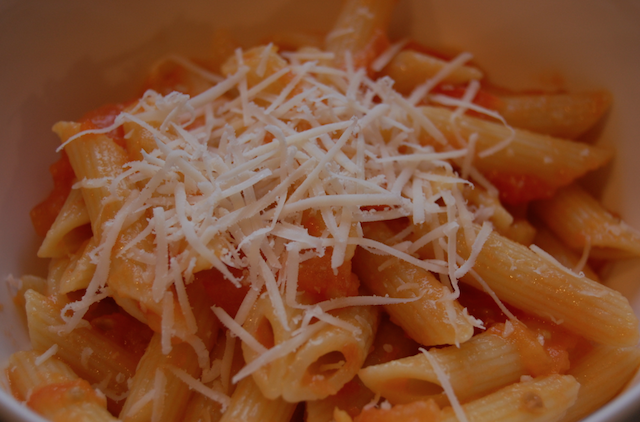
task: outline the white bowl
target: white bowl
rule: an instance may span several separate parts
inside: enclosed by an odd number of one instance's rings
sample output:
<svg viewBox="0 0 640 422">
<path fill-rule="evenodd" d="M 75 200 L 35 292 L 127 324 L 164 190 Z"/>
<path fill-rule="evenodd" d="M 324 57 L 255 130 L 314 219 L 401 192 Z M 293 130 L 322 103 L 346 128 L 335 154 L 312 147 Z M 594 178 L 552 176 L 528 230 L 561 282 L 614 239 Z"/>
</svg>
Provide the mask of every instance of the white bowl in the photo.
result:
<svg viewBox="0 0 640 422">
<path fill-rule="evenodd" d="M 71 0 L 51 2 L 31 0 L 0 0 L 0 195 L 0 277 L 30 273 L 45 275 L 46 264 L 34 256 L 40 240 L 31 227 L 28 212 L 52 188 L 47 168 L 55 159 L 54 149 L 59 143 L 49 129 L 56 121 L 78 119 L 84 112 L 109 102 L 117 102 L 134 96 L 150 63 L 168 52 L 200 57 L 205 56 L 212 28 L 226 26 L 245 46 L 256 43 L 277 28 L 302 29 L 323 32 L 329 28 L 341 1 L 274 0 L 270 1 L 155 0 L 94 2 Z M 511 88 L 565 88 L 572 90 L 607 88 L 616 98 L 598 142 L 615 145 L 617 153 L 614 163 L 597 176 L 607 182 L 601 191 L 604 204 L 620 213 L 630 225 L 640 228 L 640 168 L 635 159 L 640 156 L 640 123 L 637 117 L 640 100 L 640 5 L 636 0 L 541 0 L 526 2 L 507 0 L 399 0 L 390 34 L 397 38 L 410 35 L 430 46 L 452 51 L 470 51 L 494 83 Z M 12 352 L 30 347 L 24 325 L 12 303 L 8 289 L 0 286 L 0 363 L 5 362 Z M 640 382 L 636 379 L 621 396 L 589 418 L 589 422 L 640 420 Z M 626 261 L 614 267 L 609 282 L 627 296 L 640 316 L 640 261 Z M 36 421 L 42 420 L 0 390 L 0 420 Z"/>
</svg>

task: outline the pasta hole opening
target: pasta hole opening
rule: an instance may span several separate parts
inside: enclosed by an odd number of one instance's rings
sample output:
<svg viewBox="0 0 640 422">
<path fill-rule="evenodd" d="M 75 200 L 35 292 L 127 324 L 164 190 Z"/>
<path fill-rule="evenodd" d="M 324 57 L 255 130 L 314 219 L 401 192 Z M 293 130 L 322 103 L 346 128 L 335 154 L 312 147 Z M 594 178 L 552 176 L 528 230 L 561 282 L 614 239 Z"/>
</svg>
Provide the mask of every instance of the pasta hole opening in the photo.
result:
<svg viewBox="0 0 640 422">
<path fill-rule="evenodd" d="M 266 348 L 269 349 L 275 346 L 275 337 L 272 325 L 268 318 L 264 317 L 259 323 L 256 330 L 255 335 L 256 340 Z"/>
<path fill-rule="evenodd" d="M 346 365 L 346 359 L 343 353 L 336 351 L 332 351 L 321 356 L 308 367 L 307 371 L 309 375 L 314 376 L 320 375 L 326 377 L 331 377 Z"/>
<path fill-rule="evenodd" d="M 385 389 L 389 391 L 393 391 L 397 394 L 402 393 L 415 398 L 420 397 L 427 397 L 441 395 L 445 390 L 440 386 L 432 382 L 425 380 L 410 378 L 401 378 L 399 379 L 395 379 L 386 383 Z"/>
</svg>

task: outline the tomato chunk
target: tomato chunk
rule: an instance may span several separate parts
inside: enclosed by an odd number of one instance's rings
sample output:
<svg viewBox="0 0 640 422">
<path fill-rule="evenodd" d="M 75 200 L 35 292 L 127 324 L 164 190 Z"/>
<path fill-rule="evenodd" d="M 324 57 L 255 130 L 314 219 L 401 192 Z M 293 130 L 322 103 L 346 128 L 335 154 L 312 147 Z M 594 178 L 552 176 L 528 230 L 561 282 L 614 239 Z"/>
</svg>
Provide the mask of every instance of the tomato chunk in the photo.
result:
<svg viewBox="0 0 640 422">
<path fill-rule="evenodd" d="M 49 170 L 53 179 L 54 187 L 45 200 L 40 203 L 33 208 L 30 213 L 30 217 L 35 230 L 38 235 L 44 237 L 59 213 L 71 189 L 75 175 L 67 156 L 63 151 L 59 159 L 50 166 Z"/>
<path fill-rule="evenodd" d="M 554 186 L 543 180 L 535 176 L 526 174 L 508 173 L 496 171 L 489 171 L 484 174 L 490 182 L 500 191 L 500 198 L 503 203 L 514 205 L 522 204 L 534 200 L 550 198 L 555 192 L 557 188 L 563 184 L 561 176 L 559 178 L 559 183 Z"/>
<path fill-rule="evenodd" d="M 298 289 L 305 292 L 316 302 L 318 302 L 339 297 L 353 296 L 357 295 L 359 286 L 359 280 L 351 271 L 351 261 L 345 262 L 334 271 L 331 265 L 332 248 L 328 248 L 323 256 L 317 256 L 304 261 L 299 265 L 298 282 Z"/>
<path fill-rule="evenodd" d="M 244 284 L 239 287 L 237 287 L 218 270 L 214 268 L 202 271 L 195 274 L 195 282 L 202 282 L 206 292 L 210 297 L 215 306 L 223 308 L 231 317 L 235 316 L 241 304 L 249 290 L 250 286 Z M 229 268 L 230 272 L 237 278 L 242 278 L 243 274 L 241 270 Z"/>
<path fill-rule="evenodd" d="M 109 127 L 114 123 L 117 116 L 126 108 L 126 104 L 108 104 L 85 114 L 79 121 L 82 126 L 82 130 L 101 129 Z M 122 126 L 119 127 L 106 134 L 120 146 L 125 148 L 124 130 Z"/>
</svg>

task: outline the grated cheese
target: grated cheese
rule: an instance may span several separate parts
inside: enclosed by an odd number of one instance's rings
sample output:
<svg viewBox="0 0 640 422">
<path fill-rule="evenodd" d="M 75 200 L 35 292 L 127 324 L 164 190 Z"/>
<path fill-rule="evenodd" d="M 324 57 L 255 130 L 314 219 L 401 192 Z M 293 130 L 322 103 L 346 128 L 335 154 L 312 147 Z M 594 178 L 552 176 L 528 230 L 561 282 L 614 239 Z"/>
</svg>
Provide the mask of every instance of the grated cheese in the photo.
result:
<svg viewBox="0 0 640 422">
<path fill-rule="evenodd" d="M 469 421 L 456 395 L 447 375 L 439 364 L 436 358 L 423 348 L 418 348 L 426 357 L 434 371 L 435 374 L 447 397 L 456 417 L 459 422 L 467 422 Z"/>
<path fill-rule="evenodd" d="M 109 129 L 84 131 L 67 140 L 65 146 L 84 135 L 106 133 L 126 123 L 148 132 L 156 142 L 155 151 L 141 151 L 142 160 L 129 163 L 116 178 L 78 181 L 76 188 L 108 187 L 111 194 L 107 201 L 118 201 L 123 205 L 114 218 L 103 225 L 99 245 L 91 254 L 97 269 L 83 299 L 65 306 L 63 332 L 76 328 L 90 305 L 113 293 L 109 290 L 109 270 L 116 243 L 122 231 L 141 219 L 147 223 L 116 255 L 148 267 L 151 303 L 145 303 L 160 313 L 162 353 L 171 353 L 173 336 L 189 342 L 195 350 L 204 375 L 208 380 L 218 372 L 223 390 L 276 359 L 292 352 L 323 327 L 334 325 L 358 334 L 358 328 L 327 313 L 348 306 L 374 306 L 409 302 L 418 299 L 369 296 L 337 298 L 309 306 L 298 302 L 298 265 L 308 258 L 323 255 L 331 248 L 331 266 L 336 272 L 358 246 L 377 254 L 398 258 L 436 274 L 452 288 L 451 298 L 458 296 L 457 279 L 469 272 L 491 228 L 485 224 L 477 237 L 470 226 L 475 215 L 467 208 L 459 189 L 468 175 L 494 194 L 498 191 L 472 166 L 478 137 L 475 133 L 455 148 L 416 104 L 423 99 L 457 107 L 456 117 L 468 109 L 494 115 L 472 103 L 480 85 L 472 80 L 462 100 L 427 93 L 452 71 L 472 58 L 468 53 L 460 55 L 406 99 L 393 90 L 390 78 L 371 79 L 364 69 L 354 69 L 351 55 L 345 55 L 345 70 L 323 65 L 334 56 L 320 52 L 281 54 L 281 67 L 271 67 L 276 50 L 271 44 L 259 50 L 257 67 L 251 70 L 241 49 L 235 51 L 235 72 L 221 79 L 180 58 L 170 59 L 213 83 L 212 88 L 192 97 L 177 92 L 164 96 L 148 90 L 135 106 L 120 114 Z M 214 267 L 238 287 L 247 283 L 251 286 L 234 319 L 217 306 L 211 310 L 228 330 L 224 355 L 214 372 L 205 349 L 194 335 L 198 327 L 185 291 L 195 272 Z M 268 296 L 280 324 L 292 337 L 268 350 L 241 327 L 262 291 Z M 411 217 L 415 224 L 429 223 L 432 231 L 413 242 L 405 240 L 409 232 L 397 234 L 392 246 L 363 237 L 361 223 Z M 259 355 L 230 379 L 236 336 Z M 317 210 L 326 228 L 320 236 L 313 236 L 300 224 L 306 210 Z M 460 263 L 456 250 L 457 232 L 462 229 L 471 248 L 469 260 Z M 161 412 L 165 374 L 155 374 L 154 416 Z M 170 369 L 193 389 L 214 396 L 199 380 Z M 402 40 L 377 59 L 375 66 L 382 68 L 405 44 Z M 436 259 L 422 260 L 414 256 L 415 251 L 431 243 Z M 179 332 L 174 313 L 178 308 L 184 318 L 187 331 Z M 299 320 L 288 319 L 286 306 L 303 310 Z M 153 251 L 142 250 L 141 242 L 153 237 Z M 237 280 L 229 268 L 244 270 L 247 276 Z M 263 78 L 249 87 L 248 72 Z M 425 133 L 438 147 L 423 145 Z M 276 95 L 270 90 L 276 83 L 284 86 Z M 462 168 L 463 179 L 455 173 L 453 163 Z M 438 223 L 441 214 L 446 215 L 446 222 Z"/>
<path fill-rule="evenodd" d="M 154 390 L 151 419 L 151 422 L 159 422 L 161 419 L 165 403 L 166 391 L 167 378 L 162 369 L 158 368 L 155 372 L 154 383 Z"/>
<path fill-rule="evenodd" d="M 58 350 L 58 344 L 53 344 L 52 346 L 40 355 L 35 359 L 35 366 L 39 366 L 47 360 L 56 354 Z"/>
<path fill-rule="evenodd" d="M 220 404 L 221 406 L 221 412 L 225 412 L 230 402 L 230 397 L 207 386 L 191 376 L 183 370 L 172 365 L 168 365 L 167 368 L 177 377 L 182 381 L 189 386 L 189 388 Z"/>
</svg>

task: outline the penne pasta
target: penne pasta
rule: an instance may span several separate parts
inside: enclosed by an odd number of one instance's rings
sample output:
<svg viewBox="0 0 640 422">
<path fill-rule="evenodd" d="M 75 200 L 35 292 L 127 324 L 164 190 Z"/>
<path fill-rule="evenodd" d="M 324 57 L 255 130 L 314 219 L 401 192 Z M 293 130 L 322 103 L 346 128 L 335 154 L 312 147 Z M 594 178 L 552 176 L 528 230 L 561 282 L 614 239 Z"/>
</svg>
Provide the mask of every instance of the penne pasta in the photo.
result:
<svg viewBox="0 0 640 422">
<path fill-rule="evenodd" d="M 573 250 L 568 247 L 547 229 L 537 229 L 533 243 L 548 253 L 559 262 L 566 267 L 573 270 L 575 273 L 583 272 L 587 278 L 595 281 L 599 281 L 599 277 L 595 271 L 588 265 L 588 262 L 583 262 L 583 257 L 579 255 Z"/>
<path fill-rule="evenodd" d="M 620 346 L 630 346 L 636 344 L 639 338 L 637 321 L 627 299 L 618 292 L 578 274 L 573 273 L 550 256 L 540 255 L 533 250 L 492 232 L 475 260 L 472 268 L 476 275 L 472 273 L 465 275 L 461 280 L 481 290 L 485 289 L 483 283 L 502 300 L 520 309 L 557 324 L 586 338 L 601 343 Z M 471 252 L 462 236 L 459 236 L 458 253 L 463 258 L 468 258 Z M 591 309 L 590 318 L 583 318 L 580 309 Z M 422 253 L 430 254 L 423 249 Z"/>
<path fill-rule="evenodd" d="M 178 374 L 184 374 L 195 379 L 199 378 L 203 368 L 209 369 L 209 351 L 217 339 L 218 321 L 208 307 L 210 303 L 197 282 L 189 286 L 188 290 L 195 319 L 198 325 L 198 331 L 183 339 L 178 344 L 172 345 L 169 338 L 170 350 L 166 350 L 166 344 L 163 340 L 164 333 L 155 333 L 138 365 L 130 386 L 129 393 L 120 414 L 120 419 L 133 422 L 150 420 L 167 421 L 176 421 L 181 419 L 191 396 L 190 387 Z"/>
<path fill-rule="evenodd" d="M 560 138 L 573 139 L 583 134 L 596 124 L 608 110 L 612 102 L 612 95 L 605 91 L 593 91 L 595 92 L 548 94 L 516 95 L 500 96 L 496 104 L 496 109 L 505 119 L 508 123 L 516 127 Z"/>
<path fill-rule="evenodd" d="M 464 314 L 463 309 L 456 301 L 448 298 L 452 292 L 445 287 L 429 272 L 393 257 L 375 254 L 359 248 L 354 259 L 354 270 L 366 287 L 376 295 L 411 299 L 405 303 L 385 305 L 385 308 L 395 323 L 402 327 L 409 336 L 422 345 L 460 344 L 470 339 L 473 334 L 472 321 Z M 365 227 L 365 236 L 378 240 L 391 237 L 392 232 L 383 223 L 378 225 Z"/>
<path fill-rule="evenodd" d="M 614 348 L 602 345 L 596 345 L 577 361 L 568 372 L 580 383 L 580 388 L 576 402 L 568 411 L 562 420 L 563 422 L 578 421 L 585 417 L 606 403 L 612 398 L 628 383 L 640 364 L 640 351 L 636 348 Z"/>
<path fill-rule="evenodd" d="M 391 17 L 394 2 L 390 0 L 347 0 L 343 6 L 332 29 L 327 35 L 325 41 L 326 50 L 334 53 L 336 64 L 345 65 L 345 55 L 350 53 L 353 67 L 366 67 L 380 52 L 385 47 L 386 33 Z"/>
<path fill-rule="evenodd" d="M 396 55 L 382 71 L 382 74 L 390 77 L 395 81 L 394 88 L 399 92 L 405 94 L 410 94 L 414 88 L 435 76 L 447 65 L 447 61 L 420 52 L 409 50 L 404 50 Z M 462 65 L 452 70 L 442 81 L 442 83 L 459 84 L 463 84 L 473 80 L 478 80 L 483 78 L 483 73 L 477 68 L 472 66 Z"/>
<path fill-rule="evenodd" d="M 91 223 L 93 233 L 99 240 L 102 234 L 104 223 L 113 218 L 124 202 L 115 198 L 107 204 L 103 205 L 106 199 L 111 197 L 111 193 L 105 185 L 105 179 L 117 177 L 123 170 L 123 166 L 128 160 L 127 153 L 109 137 L 102 135 L 87 135 L 69 143 L 65 148 L 77 179 L 81 181 L 85 179 L 89 181 L 94 179 L 103 185 L 96 187 L 85 187 L 81 188 L 82 195 Z M 54 127 L 54 131 L 58 134 L 63 144 L 81 132 L 81 125 L 76 123 L 61 122 Z M 126 197 L 126 192 L 121 192 L 123 197 Z"/>
<path fill-rule="evenodd" d="M 394 0 L 346 0 L 333 27 L 323 36 L 275 34 L 270 43 L 243 49 L 223 30 L 213 37 L 212 58 L 194 61 L 177 56 L 164 57 L 151 70 L 140 98 L 92 111 L 76 122 L 58 122 L 54 127 L 64 153 L 54 174 L 56 190 L 33 211 L 35 225 L 45 236 L 38 255 L 51 259 L 46 277 L 23 276 L 14 286 L 17 306 L 25 309 L 33 351 L 14 354 L 7 374 L 15 397 L 52 420 L 119 420 L 127 422 L 288 421 L 292 422 L 459 421 L 556 421 L 581 419 L 613 398 L 638 368 L 638 320 L 624 295 L 596 281 L 588 260 L 638 255 L 636 234 L 574 184 L 583 175 L 608 163 L 612 150 L 564 139 L 588 131 L 609 105 L 605 93 L 501 97 L 489 95 L 480 69 L 468 64 L 470 52 L 448 61 L 429 56 L 412 40 L 389 41 L 387 32 Z"/>
<path fill-rule="evenodd" d="M 378 311 L 370 307 L 349 307 L 336 312 L 335 316 L 323 324 L 319 323 L 317 327 L 302 344 L 293 351 L 258 369 L 252 376 L 265 396 L 270 399 L 281 397 L 290 402 L 321 399 L 338 392 L 347 382 L 353 378 L 363 363 L 373 341 L 378 323 Z M 283 347 L 292 340 L 292 327 L 287 330 L 281 323 L 268 301 L 261 299 L 243 328 L 264 346 L 274 350 L 278 347 Z M 245 360 L 250 364 L 259 358 L 260 354 L 245 341 L 243 347 Z M 300 313 L 291 311 L 287 321 L 293 322 Z"/>
<path fill-rule="evenodd" d="M 537 216 L 561 239 L 570 247 L 580 252 L 587 248 L 590 255 L 595 258 L 606 259 L 622 258 L 640 255 L 640 233 L 628 226 L 609 212 L 601 205 L 585 190 L 578 185 L 574 184 L 558 191 L 553 198 L 534 204 L 534 210 Z"/>
<path fill-rule="evenodd" d="M 67 364 L 82 378 L 93 384 L 99 384 L 105 382 L 102 392 L 117 399 L 128 390 L 127 380 L 133 376 L 138 362 L 137 357 L 130 351 L 114 342 L 94 328 L 85 326 L 65 335 L 58 332 L 64 323 L 60 315 L 62 306 L 30 289 L 25 294 L 27 315 L 30 339 L 34 350 L 42 353 L 54 346 L 58 345 L 56 355 Z"/>
<path fill-rule="evenodd" d="M 232 396 L 228 409 L 222 418 L 220 422 L 240 422 L 263 421 L 284 422 L 289 421 L 292 415 L 295 410 L 296 404 L 287 402 L 281 398 L 272 399 L 268 399 L 263 396 L 261 390 L 256 384 L 253 378 L 249 377 L 242 380 L 238 385 Z"/>
<path fill-rule="evenodd" d="M 516 420 L 529 422 L 534 421 L 546 422 L 559 421 L 575 401 L 580 387 L 577 381 L 571 376 L 550 375 L 550 376 L 538 378 L 513 384 L 487 396 L 462 406 L 464 413 L 469 415 L 469 422 L 490 421 L 494 422 Z M 458 420 L 456 413 L 452 408 L 444 408 L 441 414 L 441 421 L 454 421 Z"/>
<path fill-rule="evenodd" d="M 91 259 L 91 254 L 97 246 L 95 237 L 93 237 L 80 247 L 78 251 L 71 256 L 69 264 L 65 269 L 59 280 L 59 292 L 64 294 L 84 289 L 88 287 L 95 273 L 96 266 Z"/>
<path fill-rule="evenodd" d="M 365 386 L 360 377 L 356 376 L 350 381 L 336 394 L 321 400 L 306 401 L 305 422 L 329 422 L 333 420 L 335 410 L 343 411 L 351 417 L 357 416 L 363 408 L 372 403 L 375 398 L 375 393 Z M 388 317 L 382 317 L 374 342 L 363 366 L 365 368 L 410 356 L 416 353 L 419 345 L 409 338 L 401 328 L 389 321 Z"/>
<path fill-rule="evenodd" d="M 517 129 L 511 129 L 500 124 L 468 116 L 460 116 L 455 124 L 451 122 L 452 112 L 443 108 L 431 107 L 422 107 L 422 111 L 445 136 L 453 142 L 456 142 L 455 130 L 464 138 L 468 138 L 472 133 L 477 133 L 476 155 L 473 165 L 480 171 L 499 189 L 503 202 L 512 203 L 522 203 L 530 200 L 550 197 L 558 188 L 568 185 L 587 172 L 603 166 L 611 159 L 611 151 L 603 148 L 541 135 Z"/>
<path fill-rule="evenodd" d="M 11 357 L 7 371 L 14 394 L 23 398 L 32 409 L 49 420 L 79 422 L 88 420 L 102 422 L 118 421 L 107 410 L 106 398 L 90 386 L 88 382 L 80 378 L 65 364 L 53 357 L 41 360 L 42 356 L 33 351 L 28 352 L 18 352 Z"/>
<path fill-rule="evenodd" d="M 528 371 L 518 350 L 517 345 L 505 338 L 499 333 L 483 333 L 464 343 L 460 347 L 452 346 L 428 352 L 438 361 L 441 368 L 445 372 L 458 400 L 465 402 L 484 395 L 504 386 L 518 381 L 522 375 L 526 375 Z M 413 356 L 363 368 L 358 375 L 367 387 L 393 404 L 401 404 L 432 399 L 441 406 L 449 404 L 434 368 L 424 354 L 419 353 Z"/>
<path fill-rule="evenodd" d="M 72 238 L 72 231 L 90 223 L 90 220 L 84 204 L 84 200 L 80 191 L 72 189 L 65 202 L 61 210 L 40 247 L 38 252 L 38 256 L 44 258 L 57 258 L 62 257 L 74 252 L 77 247 L 77 240 Z"/>
</svg>

